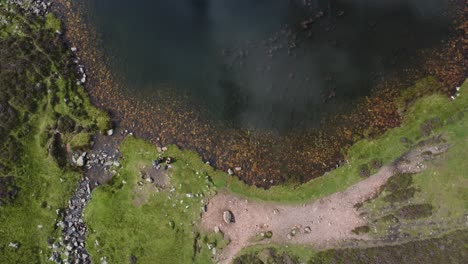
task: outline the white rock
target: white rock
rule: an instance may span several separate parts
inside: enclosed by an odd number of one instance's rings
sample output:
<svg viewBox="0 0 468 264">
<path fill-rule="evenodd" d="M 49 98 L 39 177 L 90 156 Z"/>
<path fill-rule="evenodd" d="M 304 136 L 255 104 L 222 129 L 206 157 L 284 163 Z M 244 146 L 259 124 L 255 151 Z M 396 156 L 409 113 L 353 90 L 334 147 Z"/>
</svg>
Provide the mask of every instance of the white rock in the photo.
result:
<svg viewBox="0 0 468 264">
<path fill-rule="evenodd" d="M 71 47 L 71 51 L 74 52 L 78 51 L 77 50 L 77 48 L 75 47 Z"/>
<path fill-rule="evenodd" d="M 109 129 L 106 134 L 109 136 L 112 136 L 114 134 L 114 130 L 113 129 Z"/>
<path fill-rule="evenodd" d="M 76 161 L 76 165 L 79 167 L 83 167 L 85 162 L 84 159 L 83 155 L 82 157 L 81 155 Z"/>
<path fill-rule="evenodd" d="M 17 249 L 19 246 L 19 244 L 17 243 L 10 242 L 9 244 L 9 248 L 10 247 Z"/>
</svg>

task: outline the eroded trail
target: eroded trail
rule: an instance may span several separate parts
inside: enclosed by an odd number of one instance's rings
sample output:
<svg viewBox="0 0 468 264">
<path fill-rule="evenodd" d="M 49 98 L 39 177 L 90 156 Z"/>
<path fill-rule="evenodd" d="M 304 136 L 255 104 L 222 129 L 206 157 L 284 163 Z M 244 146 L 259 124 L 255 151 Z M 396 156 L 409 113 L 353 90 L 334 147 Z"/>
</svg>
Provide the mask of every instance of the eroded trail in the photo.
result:
<svg viewBox="0 0 468 264">
<path fill-rule="evenodd" d="M 382 168 L 377 173 L 345 190 L 313 202 L 300 205 L 284 205 L 264 202 L 250 201 L 226 192 L 220 193 L 210 200 L 207 212 L 203 214 L 201 226 L 206 230 L 212 231 L 218 228 L 231 243 L 216 257 L 217 263 L 230 263 L 241 249 L 252 244 L 261 242 L 255 242 L 255 238 L 262 232 L 272 231 L 273 235 L 268 241 L 272 243 L 291 243 L 309 245 L 318 248 L 332 247 L 338 242 L 351 239 L 358 239 L 365 240 L 370 238 L 364 235 L 357 235 L 351 232 L 355 228 L 368 223 L 358 215 L 355 205 L 376 196 L 381 188 L 391 176 L 398 172 L 418 172 L 424 169 L 424 157 L 420 154 L 430 151 L 435 154 L 445 152 L 449 147 L 441 142 L 436 144 L 423 144 L 405 154 L 391 165 Z M 234 222 L 227 224 L 222 217 L 225 211 L 230 211 L 234 218 Z"/>
</svg>

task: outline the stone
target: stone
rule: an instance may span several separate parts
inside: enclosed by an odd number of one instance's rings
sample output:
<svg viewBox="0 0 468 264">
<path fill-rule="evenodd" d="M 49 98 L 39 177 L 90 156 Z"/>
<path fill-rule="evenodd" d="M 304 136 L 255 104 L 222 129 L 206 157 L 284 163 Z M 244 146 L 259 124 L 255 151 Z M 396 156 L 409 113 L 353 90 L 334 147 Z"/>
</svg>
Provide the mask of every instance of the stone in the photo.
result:
<svg viewBox="0 0 468 264">
<path fill-rule="evenodd" d="M 109 136 L 112 136 L 114 133 L 114 129 L 110 129 L 105 133 Z"/>
<path fill-rule="evenodd" d="M 223 219 L 225 223 L 230 224 L 234 222 L 234 217 L 231 211 L 224 211 L 223 214 Z"/>
<path fill-rule="evenodd" d="M 19 248 L 19 243 L 15 242 L 10 242 L 9 244 L 9 248 L 10 247 L 17 249 Z"/>
<path fill-rule="evenodd" d="M 227 172 L 228 172 L 229 175 L 233 175 L 234 173 L 232 169 L 230 167 Z"/>
<path fill-rule="evenodd" d="M 311 228 L 308 226 L 307 225 L 304 229 L 305 234 L 306 233 L 310 233 L 311 232 Z"/>
<path fill-rule="evenodd" d="M 83 167 L 85 164 L 85 158 L 83 156 L 79 156 L 76 160 L 76 166 L 81 167 Z"/>
<path fill-rule="evenodd" d="M 240 167 L 235 167 L 235 171 L 239 172 L 240 171 L 243 169 Z"/>
<path fill-rule="evenodd" d="M 219 227 L 217 226 L 214 227 L 214 232 L 217 233 L 221 232 L 220 231 Z"/>
<path fill-rule="evenodd" d="M 75 47 L 71 47 L 71 51 L 74 52 L 78 51 L 77 50 L 77 48 Z"/>
</svg>

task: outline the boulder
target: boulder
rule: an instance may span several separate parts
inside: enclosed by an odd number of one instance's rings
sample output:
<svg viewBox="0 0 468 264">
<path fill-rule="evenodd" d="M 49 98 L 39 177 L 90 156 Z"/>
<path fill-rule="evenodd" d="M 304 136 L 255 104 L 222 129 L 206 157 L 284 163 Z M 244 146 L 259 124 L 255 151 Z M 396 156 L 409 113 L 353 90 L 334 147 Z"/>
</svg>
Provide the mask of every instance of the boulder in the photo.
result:
<svg viewBox="0 0 468 264">
<path fill-rule="evenodd" d="M 85 157 L 81 156 L 79 156 L 76 161 L 76 166 L 81 167 L 83 167 L 85 164 Z"/>
<path fill-rule="evenodd" d="M 234 216 L 231 211 L 224 211 L 223 214 L 223 219 L 225 223 L 230 224 L 234 222 Z"/>
</svg>

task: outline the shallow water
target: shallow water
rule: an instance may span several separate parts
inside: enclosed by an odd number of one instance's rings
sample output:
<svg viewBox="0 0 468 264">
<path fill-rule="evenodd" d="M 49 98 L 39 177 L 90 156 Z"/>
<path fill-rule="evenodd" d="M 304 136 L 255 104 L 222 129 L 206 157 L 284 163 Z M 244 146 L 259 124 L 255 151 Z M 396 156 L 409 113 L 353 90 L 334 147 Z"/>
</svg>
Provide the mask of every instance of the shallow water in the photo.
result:
<svg viewBox="0 0 468 264">
<path fill-rule="evenodd" d="M 344 111 L 354 99 L 367 95 L 379 79 L 407 67 L 417 67 L 416 55 L 419 50 L 438 46 L 448 35 L 449 19 L 442 15 L 446 4 L 444 0 L 383 0 L 379 1 L 361 0 L 158 0 L 151 1 L 104 0 L 93 0 L 90 5 L 92 17 L 101 35 L 106 52 L 111 58 L 116 71 L 126 80 L 126 89 L 143 98 L 151 98 L 158 89 L 166 89 L 167 84 L 208 110 L 214 118 L 241 128 L 254 128 L 280 132 L 295 128 L 317 126 L 319 120 L 328 114 Z"/>
</svg>

